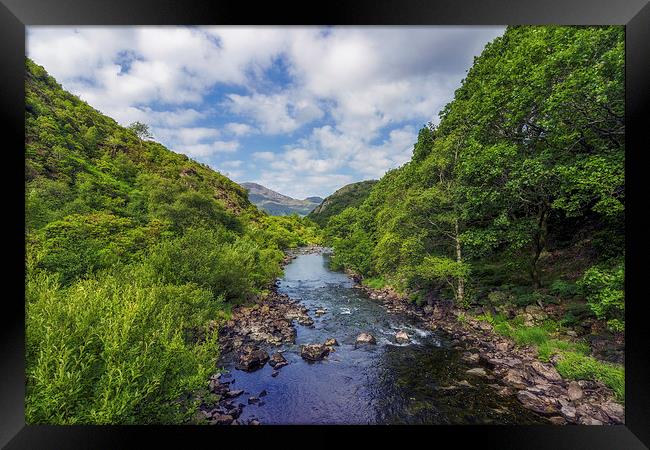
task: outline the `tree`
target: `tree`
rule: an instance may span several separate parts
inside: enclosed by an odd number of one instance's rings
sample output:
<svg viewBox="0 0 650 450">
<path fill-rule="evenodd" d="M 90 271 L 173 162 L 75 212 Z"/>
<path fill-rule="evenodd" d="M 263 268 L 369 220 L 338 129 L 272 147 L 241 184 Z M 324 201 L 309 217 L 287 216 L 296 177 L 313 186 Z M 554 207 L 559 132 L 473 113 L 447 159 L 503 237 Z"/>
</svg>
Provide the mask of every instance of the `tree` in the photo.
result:
<svg viewBox="0 0 650 450">
<path fill-rule="evenodd" d="M 151 134 L 150 128 L 147 124 L 137 121 L 130 124 L 127 128 L 133 132 L 142 140 L 149 139 L 153 138 L 152 132 Z"/>
</svg>

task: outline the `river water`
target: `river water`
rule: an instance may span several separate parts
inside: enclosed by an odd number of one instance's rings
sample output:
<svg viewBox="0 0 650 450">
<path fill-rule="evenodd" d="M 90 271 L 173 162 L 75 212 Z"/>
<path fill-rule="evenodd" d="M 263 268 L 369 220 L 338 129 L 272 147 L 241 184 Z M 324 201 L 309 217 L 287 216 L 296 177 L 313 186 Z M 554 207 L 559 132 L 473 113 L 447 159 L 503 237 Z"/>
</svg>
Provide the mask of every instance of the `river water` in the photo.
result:
<svg viewBox="0 0 650 450">
<path fill-rule="evenodd" d="M 280 350 L 290 364 L 279 370 L 278 376 L 271 377 L 272 368 L 267 364 L 262 369 L 249 373 L 235 369 L 232 355 L 226 355 L 219 364 L 232 374 L 234 389 L 246 390 L 238 400 L 245 404 L 248 397 L 257 395 L 264 390 L 268 393 L 259 399 L 264 403 L 245 405 L 240 419 L 244 424 L 250 419 L 257 419 L 263 424 L 521 424 L 544 423 L 542 419 L 520 405 L 516 399 L 497 396 L 495 389 L 486 385 L 492 381 L 465 373 L 471 367 L 460 358 L 461 353 L 451 348 L 448 335 L 425 329 L 412 317 L 388 313 L 378 301 L 369 299 L 346 275 L 328 269 L 328 255 L 308 254 L 299 256 L 286 266 L 284 275 L 279 284 L 279 291 L 302 302 L 315 322 L 313 327 L 297 325 L 296 343 L 278 347 L 270 346 L 265 349 L 271 354 Z M 300 344 L 321 343 L 333 336 L 341 345 L 323 361 L 307 362 L 300 357 Z M 355 338 L 364 331 L 376 336 L 377 345 L 355 347 Z M 393 335 L 400 330 L 405 330 L 412 340 L 407 344 L 397 344 Z M 322 307 L 327 313 L 319 317 L 313 312 Z"/>
</svg>

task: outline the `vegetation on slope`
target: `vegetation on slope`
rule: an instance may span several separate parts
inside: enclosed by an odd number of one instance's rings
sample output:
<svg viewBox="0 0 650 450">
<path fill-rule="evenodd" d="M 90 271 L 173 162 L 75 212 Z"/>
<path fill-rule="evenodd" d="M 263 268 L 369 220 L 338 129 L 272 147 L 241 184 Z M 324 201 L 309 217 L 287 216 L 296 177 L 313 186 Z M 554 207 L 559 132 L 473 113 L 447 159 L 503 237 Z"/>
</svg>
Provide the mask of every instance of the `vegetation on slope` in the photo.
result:
<svg viewBox="0 0 650 450">
<path fill-rule="evenodd" d="M 297 217 L 269 217 L 249 203 L 245 189 L 213 170 L 147 139 L 148 127 L 138 123 L 126 129 L 61 88 L 40 66 L 26 60 L 26 222 L 27 262 L 26 297 L 27 378 L 26 417 L 28 423 L 72 424 L 179 423 L 191 417 L 193 408 L 187 395 L 204 385 L 218 358 L 217 328 L 209 322 L 226 318 L 231 304 L 249 299 L 264 290 L 281 272 L 282 249 L 319 241 L 316 224 Z"/>
<path fill-rule="evenodd" d="M 329 218 L 340 213 L 345 209 L 349 207 L 357 207 L 367 198 L 373 185 L 378 181 L 376 180 L 367 180 L 349 184 L 339 189 L 322 201 L 314 210 L 309 213 L 307 217 L 323 227 L 327 225 Z"/>
<path fill-rule="evenodd" d="M 256 183 L 244 183 L 240 184 L 248 191 L 248 199 L 260 209 L 274 216 L 282 216 L 296 214 L 300 216 L 304 216 L 311 212 L 323 200 L 319 197 L 309 197 L 303 200 L 295 199 L 274 191 Z"/>
<path fill-rule="evenodd" d="M 624 331 L 624 221 L 625 199 L 624 162 L 624 32 L 623 27 L 598 27 L 516 26 L 486 46 L 452 100 L 441 112 L 439 125 L 421 128 L 411 162 L 386 174 L 373 188 L 365 201 L 330 218 L 325 233 L 334 250 L 333 267 L 352 269 L 377 286 L 388 284 L 419 301 L 447 298 L 464 307 L 472 305 L 495 311 L 532 305 L 559 304 L 566 312 L 563 320 L 577 325 L 593 317 L 605 323 L 612 334 Z"/>
</svg>

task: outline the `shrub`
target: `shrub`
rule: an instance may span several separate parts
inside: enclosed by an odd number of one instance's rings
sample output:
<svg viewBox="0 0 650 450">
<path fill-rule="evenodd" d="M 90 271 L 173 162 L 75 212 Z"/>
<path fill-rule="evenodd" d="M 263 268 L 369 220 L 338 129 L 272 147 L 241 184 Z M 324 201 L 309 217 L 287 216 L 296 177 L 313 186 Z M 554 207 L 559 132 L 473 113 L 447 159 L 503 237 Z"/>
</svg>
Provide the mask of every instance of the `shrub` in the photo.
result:
<svg viewBox="0 0 650 450">
<path fill-rule="evenodd" d="M 387 286 L 387 283 L 383 277 L 376 277 L 372 278 L 365 278 L 362 280 L 362 284 L 369 287 L 373 289 L 381 289 Z"/>
<path fill-rule="evenodd" d="M 607 320 L 608 327 L 614 331 L 624 331 L 624 320 L 625 304 L 624 281 L 625 276 L 624 265 L 622 262 L 611 268 L 595 266 L 587 270 L 577 284 L 585 296 L 591 309 L 598 318 Z"/>
<path fill-rule="evenodd" d="M 130 267 L 75 282 L 67 288 L 60 285 L 53 276 L 44 272 L 29 273 L 26 285 L 26 338 L 27 364 L 26 421 L 31 424 L 117 424 L 178 423 L 192 414 L 192 406 L 181 401 L 182 396 L 201 387 L 214 367 L 218 352 L 216 332 L 208 330 L 205 326 L 209 318 L 214 317 L 219 306 L 210 293 L 194 284 L 178 286 L 150 282 L 150 276 L 140 267 Z M 204 340 L 197 342 L 189 338 L 191 329 L 203 329 Z"/>
<path fill-rule="evenodd" d="M 548 332 L 542 328 L 538 327 L 522 327 L 520 328 L 515 328 L 512 333 L 512 337 L 518 345 L 540 345 L 544 343 L 548 340 Z"/>
</svg>

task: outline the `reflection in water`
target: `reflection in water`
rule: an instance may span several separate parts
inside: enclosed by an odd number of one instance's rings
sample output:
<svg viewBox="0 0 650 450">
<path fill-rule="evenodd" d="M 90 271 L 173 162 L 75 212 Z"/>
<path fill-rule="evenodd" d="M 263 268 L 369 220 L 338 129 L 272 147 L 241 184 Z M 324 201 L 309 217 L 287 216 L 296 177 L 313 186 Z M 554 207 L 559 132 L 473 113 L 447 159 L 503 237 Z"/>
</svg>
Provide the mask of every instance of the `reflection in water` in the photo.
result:
<svg viewBox="0 0 650 450">
<path fill-rule="evenodd" d="M 234 387 L 245 390 L 247 395 L 257 395 L 263 390 L 268 391 L 261 404 L 245 406 L 242 419 L 258 418 L 263 424 L 335 424 L 398 423 L 430 424 L 519 423 L 542 423 L 538 417 L 521 407 L 516 400 L 499 398 L 483 379 L 469 378 L 465 371 L 469 368 L 449 346 L 445 336 L 424 329 L 412 318 L 388 313 L 379 303 L 368 298 L 344 274 L 330 271 L 327 267 L 327 255 L 300 255 L 287 266 L 278 290 L 305 304 L 315 322 L 313 327 L 297 326 L 297 344 L 266 348 L 269 353 L 280 350 L 290 364 L 282 369 L 277 377 L 271 377 L 272 368 L 268 366 L 251 373 L 234 370 L 232 355 L 226 355 L 221 363 L 232 372 L 235 379 Z M 300 357 L 300 344 L 321 343 L 333 336 L 341 345 L 322 362 L 307 362 Z M 355 348 L 356 337 L 363 331 L 373 333 L 378 345 Z M 402 329 L 410 336 L 410 343 L 397 344 L 394 334 Z M 320 308 L 326 311 L 321 317 L 313 313 Z"/>
</svg>

